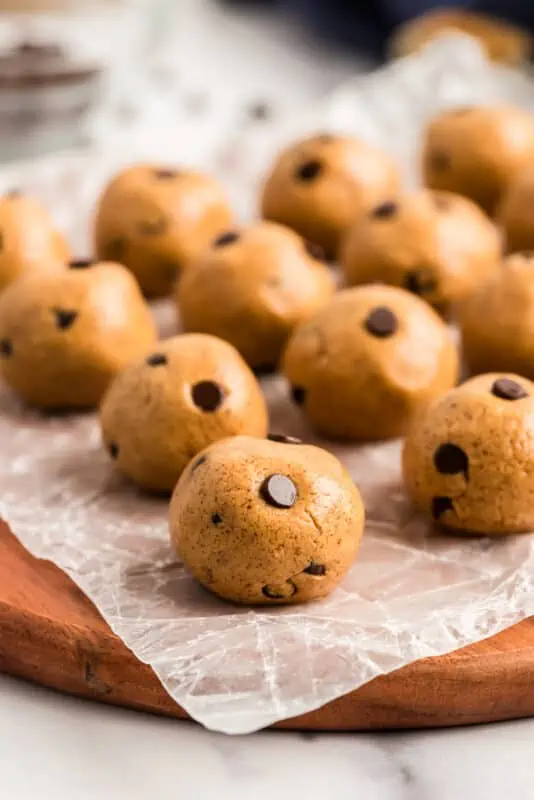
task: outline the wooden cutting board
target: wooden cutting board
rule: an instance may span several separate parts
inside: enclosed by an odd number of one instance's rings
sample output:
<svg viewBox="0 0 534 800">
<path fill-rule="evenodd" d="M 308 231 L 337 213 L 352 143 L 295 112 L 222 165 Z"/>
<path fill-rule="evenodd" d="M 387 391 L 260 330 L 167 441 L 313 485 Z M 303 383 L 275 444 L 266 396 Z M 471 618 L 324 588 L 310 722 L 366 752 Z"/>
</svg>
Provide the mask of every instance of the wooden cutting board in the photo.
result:
<svg viewBox="0 0 534 800">
<path fill-rule="evenodd" d="M 74 695 L 184 719 L 188 715 L 168 696 L 150 667 L 140 662 L 111 630 L 88 599 L 62 571 L 49 562 L 36 559 L 27 552 L 4 524 L 0 522 L 0 670 Z M 516 718 L 534 715 L 534 618 L 525 621 L 492 638 L 439 658 L 424 659 L 373 681 L 316 711 L 280 723 L 278 727 L 323 730 L 362 730 L 449 726 Z"/>
</svg>

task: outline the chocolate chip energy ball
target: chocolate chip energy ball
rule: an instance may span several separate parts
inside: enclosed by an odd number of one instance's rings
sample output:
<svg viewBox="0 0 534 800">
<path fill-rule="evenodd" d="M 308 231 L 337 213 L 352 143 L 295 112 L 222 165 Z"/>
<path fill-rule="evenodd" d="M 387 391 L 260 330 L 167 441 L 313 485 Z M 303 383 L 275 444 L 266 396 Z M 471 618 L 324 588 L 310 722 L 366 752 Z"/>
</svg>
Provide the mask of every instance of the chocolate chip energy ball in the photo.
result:
<svg viewBox="0 0 534 800">
<path fill-rule="evenodd" d="M 176 551 L 197 580 L 214 593 L 236 603 L 274 605 L 284 603 L 300 603 L 323 597 L 333 590 L 346 573 L 355 557 L 363 531 L 364 511 L 359 492 L 346 470 L 333 455 L 319 448 L 305 445 L 293 438 L 275 437 L 275 441 L 241 436 L 224 440 L 203 451 L 184 472 L 174 492 L 170 512 L 170 533 Z"/>
<path fill-rule="evenodd" d="M 348 234 L 341 255 L 341 262 L 348 285 L 382 282 L 404 288 L 420 296 L 441 312 L 448 312 L 451 306 L 467 297 L 498 268 L 501 252 L 499 235 L 495 226 L 475 204 L 466 198 L 447 192 L 420 190 L 401 195 L 372 209 Z"/>
<path fill-rule="evenodd" d="M 400 289 L 374 285 L 340 291 L 325 309 L 295 331 L 289 342 L 283 358 L 283 370 L 288 380 L 294 402 L 300 406 L 313 428 L 326 437 L 345 440 L 377 440 L 402 435 L 413 418 L 429 403 L 454 385 L 458 372 L 458 356 L 447 327 L 428 304 Z"/>
<path fill-rule="evenodd" d="M 333 281 L 328 269 L 316 256 L 316 251 L 292 231 L 274 223 L 260 222 L 245 228 L 226 232 L 216 239 L 202 257 L 187 270 L 177 288 L 177 297 L 185 330 L 214 334 L 232 343 L 251 366 L 259 371 L 271 371 L 275 369 L 282 349 L 293 328 L 328 302 L 333 292 Z"/>
<path fill-rule="evenodd" d="M 0 198 L 0 291 L 22 274 L 32 271 L 45 271 L 63 264 L 70 258 L 68 244 L 56 229 L 46 210 L 36 200 L 16 191 L 11 191 Z"/>
<path fill-rule="evenodd" d="M 471 198 L 489 214 L 493 214 L 513 175 L 534 159 L 534 117 L 529 113 L 518 108 L 505 106 L 487 107 L 478 106 L 458 108 L 438 115 L 430 124 L 426 132 L 422 160 L 424 182 L 431 188 L 455 192 Z"/>
<path fill-rule="evenodd" d="M 122 372 L 113 382 L 101 405 L 101 422 L 103 439 L 110 454 L 121 471 L 142 487 L 157 491 L 171 491 L 186 465 L 198 452 L 219 439 L 240 434 L 264 437 L 267 431 L 267 409 L 261 390 L 252 372 L 235 349 L 229 344 L 215 337 L 199 334 L 183 334 L 158 343 L 154 351 Z"/>
<path fill-rule="evenodd" d="M 504 194 L 497 213 L 497 219 L 504 231 L 506 248 L 508 252 L 514 252 L 534 249 L 534 161 L 533 164 L 517 173 L 513 178 Z"/>
<path fill-rule="evenodd" d="M 217 181 L 209 176 L 189 170 L 150 165 L 139 165 L 127 169 L 114 178 L 103 193 L 98 206 L 94 230 L 96 250 L 100 258 L 117 261 L 128 267 L 136 277 L 145 295 L 152 297 L 169 295 L 183 268 L 202 251 L 216 235 L 229 226 L 232 216 L 225 194 Z"/>
<path fill-rule="evenodd" d="M 96 406 L 112 378 L 129 363 L 147 352 L 156 341 L 156 330 L 151 316 L 135 280 L 125 268 L 117 264 L 77 261 L 53 272 L 29 274 L 10 285 L 0 296 L 0 369 L 3 377 L 16 393 L 30 405 L 44 409 L 83 408 Z"/>
<path fill-rule="evenodd" d="M 494 535 L 524 532 L 534 529 L 534 385 L 527 379 L 512 374 L 494 373 L 473 378 L 438 400 L 416 419 L 406 441 L 403 458 L 403 469 L 406 486 L 416 505 L 443 526 L 460 531 Z"/>
<path fill-rule="evenodd" d="M 261 201 L 262 213 L 265 218 L 288 225 L 308 240 L 322 246 L 329 258 L 335 258 L 342 236 L 361 214 L 394 196 L 401 186 L 399 172 L 389 156 L 375 147 L 358 139 L 334 134 L 323 134 L 297 142 L 280 154 L 265 183 Z"/>
<path fill-rule="evenodd" d="M 501 270 L 482 286 L 462 307 L 460 317 L 465 359 L 471 372 L 503 371 L 514 372 L 534 379 L 534 253 L 514 254 L 505 260 Z"/>
</svg>

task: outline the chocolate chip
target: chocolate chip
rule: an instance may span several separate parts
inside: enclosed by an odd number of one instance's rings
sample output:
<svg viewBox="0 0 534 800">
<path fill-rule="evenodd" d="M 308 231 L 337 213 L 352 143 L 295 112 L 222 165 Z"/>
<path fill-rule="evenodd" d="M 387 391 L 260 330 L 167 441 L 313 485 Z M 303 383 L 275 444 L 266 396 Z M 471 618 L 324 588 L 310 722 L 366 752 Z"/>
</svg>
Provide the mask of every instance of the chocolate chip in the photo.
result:
<svg viewBox="0 0 534 800">
<path fill-rule="evenodd" d="M 154 175 L 156 179 L 161 180 L 170 180 L 176 178 L 179 174 L 177 170 L 174 169 L 164 168 L 154 170 Z"/>
<path fill-rule="evenodd" d="M 4 339 L 0 339 L 0 355 L 4 357 L 10 357 L 13 353 L 13 346 L 11 340 L 6 338 L 2 338 Z"/>
<path fill-rule="evenodd" d="M 297 497 L 297 488 L 291 479 L 284 475 L 276 473 L 267 477 L 262 484 L 260 489 L 260 493 L 265 502 L 274 507 L 282 509 L 286 509 L 290 508 L 295 504 Z"/>
<path fill-rule="evenodd" d="M 515 381 L 510 379 L 502 378 L 503 379 L 498 379 L 494 382 L 491 390 L 492 394 L 501 399 L 510 400 L 519 400 L 528 397 L 528 392 L 524 389 L 522 385 Z"/>
<path fill-rule="evenodd" d="M 438 520 L 444 512 L 454 509 L 451 497 L 441 496 L 435 496 L 432 500 L 432 515 L 435 520 Z"/>
<path fill-rule="evenodd" d="M 435 278 L 425 269 L 416 269 L 406 273 L 403 283 L 403 288 L 417 295 L 423 295 L 431 292 L 435 290 L 437 286 Z"/>
<path fill-rule="evenodd" d="M 302 440 L 296 437 L 289 436 L 281 434 L 269 434 L 267 438 L 271 441 L 276 442 L 290 444 L 302 444 Z"/>
<path fill-rule="evenodd" d="M 327 262 L 328 261 L 326 252 L 322 246 L 314 242 L 305 239 L 304 245 L 307 252 L 313 259 L 323 262 Z"/>
<path fill-rule="evenodd" d="M 261 101 L 253 104 L 249 106 L 248 111 L 248 115 L 253 119 L 260 121 L 266 120 L 270 117 L 272 113 L 272 108 L 265 102 Z"/>
<path fill-rule="evenodd" d="M 322 576 L 326 574 L 326 569 L 325 565 L 317 563 L 312 561 L 303 571 L 304 573 L 316 576 Z"/>
<path fill-rule="evenodd" d="M 377 307 L 369 313 L 365 321 L 365 327 L 369 333 L 377 337 L 383 338 L 388 337 L 394 334 L 398 327 L 398 321 L 396 316 L 388 307 Z"/>
<path fill-rule="evenodd" d="M 11 199 L 16 199 L 22 196 L 23 193 L 21 189 L 16 188 L 12 188 L 5 193 L 5 197 Z"/>
<path fill-rule="evenodd" d="M 192 395 L 193 401 L 197 407 L 206 412 L 213 412 L 220 406 L 224 398 L 224 390 L 220 385 L 213 381 L 206 380 L 196 383 L 192 388 Z"/>
<path fill-rule="evenodd" d="M 92 266 L 97 262 L 91 259 L 76 259 L 78 260 L 73 260 L 68 263 L 68 267 L 71 269 L 83 269 L 88 268 Z"/>
<path fill-rule="evenodd" d="M 112 261 L 121 261 L 125 254 L 127 244 L 125 238 L 117 237 L 106 243 L 103 247 L 103 257 Z"/>
<path fill-rule="evenodd" d="M 215 525 L 219 525 L 223 520 L 220 514 L 216 513 L 213 513 L 211 517 L 211 522 Z"/>
<path fill-rule="evenodd" d="M 266 364 L 261 364 L 257 366 L 253 367 L 253 371 L 256 376 L 260 378 L 268 376 L 274 374 L 277 370 L 277 365 L 270 363 L 264 363 Z"/>
<path fill-rule="evenodd" d="M 213 247 L 222 247 L 233 243 L 239 239 L 239 234 L 235 231 L 228 231 L 219 235 L 213 242 Z"/>
<path fill-rule="evenodd" d="M 326 144 L 333 142 L 336 138 L 333 134 L 329 133 L 323 133 L 316 135 L 316 141 Z"/>
<path fill-rule="evenodd" d="M 447 211 L 450 209 L 451 205 L 449 198 L 439 194 L 434 194 L 433 199 L 435 207 L 440 211 Z"/>
<path fill-rule="evenodd" d="M 295 171 L 295 178 L 302 181 L 313 181 L 321 172 L 323 168 L 321 162 L 317 160 L 309 160 L 299 165 Z"/>
<path fill-rule="evenodd" d="M 146 359 L 146 364 L 150 366 L 156 366 L 165 365 L 169 362 L 167 356 L 163 353 L 158 353 L 158 352 L 149 355 Z"/>
<path fill-rule="evenodd" d="M 285 592 L 278 587 L 273 587 L 268 585 L 262 586 L 262 594 L 266 597 L 270 599 L 286 599 L 296 594 L 297 588 L 293 581 L 287 581 L 288 586 L 290 589 L 290 593 Z"/>
<path fill-rule="evenodd" d="M 534 251 L 532 250 L 521 250 L 523 251 L 518 251 L 513 254 L 514 255 L 518 255 L 524 258 L 529 260 L 533 258 L 534 258 Z"/>
<path fill-rule="evenodd" d="M 397 213 L 398 209 L 398 204 L 393 201 L 387 201 L 378 206 L 371 211 L 371 217 L 377 219 L 387 219 L 393 217 Z"/>
<path fill-rule="evenodd" d="M 450 443 L 446 443 L 439 446 L 434 454 L 433 461 L 438 473 L 449 475 L 464 474 L 466 479 L 468 479 L 468 471 L 469 463 L 467 455 L 461 448 L 454 444 Z"/>
<path fill-rule="evenodd" d="M 113 441 L 109 443 L 108 448 L 109 453 L 112 459 L 116 460 L 118 458 L 119 452 L 119 447 L 117 443 Z"/>
<path fill-rule="evenodd" d="M 191 466 L 191 470 L 190 468 L 191 473 L 193 473 L 202 465 L 207 462 L 207 456 L 205 455 L 201 455 Z"/>
<path fill-rule="evenodd" d="M 167 219 L 162 215 L 150 220 L 144 220 L 138 224 L 138 229 L 141 235 L 148 236 L 159 236 L 163 234 L 167 227 Z"/>
<path fill-rule="evenodd" d="M 297 386 L 291 386 L 291 395 L 294 403 L 300 406 L 304 404 L 306 397 L 306 391 L 303 387 Z"/>
<path fill-rule="evenodd" d="M 78 316 L 78 312 L 74 310 L 68 310 L 57 308 L 51 309 L 55 316 L 57 327 L 61 329 L 67 329 L 71 327 Z"/>
<path fill-rule="evenodd" d="M 434 151 L 429 154 L 429 164 L 431 168 L 436 171 L 442 171 L 446 170 L 450 168 L 451 164 L 450 158 L 448 154 L 442 151 Z"/>
</svg>

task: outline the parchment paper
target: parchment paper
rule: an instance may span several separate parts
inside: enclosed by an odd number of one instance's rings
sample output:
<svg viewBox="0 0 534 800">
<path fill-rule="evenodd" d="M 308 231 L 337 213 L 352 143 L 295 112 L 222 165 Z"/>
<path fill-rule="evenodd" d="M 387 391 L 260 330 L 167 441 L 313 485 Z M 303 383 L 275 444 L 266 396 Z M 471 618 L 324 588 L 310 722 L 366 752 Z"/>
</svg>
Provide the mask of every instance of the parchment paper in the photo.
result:
<svg viewBox="0 0 534 800">
<path fill-rule="evenodd" d="M 399 442 L 363 447 L 328 445 L 345 463 L 363 492 L 368 519 L 360 556 L 339 589 L 329 599 L 306 606 L 260 610 L 242 609 L 221 602 L 197 586 L 176 560 L 167 541 L 167 502 L 143 495 L 115 473 L 102 447 L 94 414 L 47 417 L 25 410 L 5 389 L 0 390 L 0 512 L 31 553 L 56 561 L 82 588 L 137 657 L 151 665 L 170 694 L 197 720 L 211 729 L 240 734 L 313 709 L 417 658 L 441 654 L 495 633 L 534 612 L 534 535 L 497 539 L 452 537 L 435 534 L 413 511 L 400 485 Z M 250 212 L 253 189 L 269 148 L 298 129 L 350 129 L 390 147 L 412 176 L 417 130 L 425 115 L 452 100 L 477 101 L 504 95 L 525 105 L 530 81 L 512 73 L 495 72 L 470 43 L 447 42 L 374 76 L 344 87 L 326 104 L 274 131 L 236 131 L 201 159 L 230 183 L 236 201 Z M 108 150 L 13 168 L 0 176 L 2 186 L 15 185 L 42 195 L 82 251 L 86 242 L 90 204 L 106 177 L 133 154 Z M 271 428 L 317 443 L 288 399 L 283 378 L 272 378 L 262 382 L 271 406 Z M 177 327 L 173 308 L 164 302 L 155 311 L 165 335 Z M 187 162 L 174 147 L 175 160 Z M 160 141 L 157 153 L 166 153 Z"/>
</svg>

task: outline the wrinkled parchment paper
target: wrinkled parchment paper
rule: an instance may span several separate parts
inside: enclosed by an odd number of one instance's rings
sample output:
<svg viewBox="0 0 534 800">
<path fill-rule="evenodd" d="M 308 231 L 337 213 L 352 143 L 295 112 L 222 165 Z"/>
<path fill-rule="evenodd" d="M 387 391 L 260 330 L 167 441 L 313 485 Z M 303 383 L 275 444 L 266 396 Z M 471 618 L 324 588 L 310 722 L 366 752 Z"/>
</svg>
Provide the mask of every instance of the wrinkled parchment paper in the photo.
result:
<svg viewBox="0 0 534 800">
<path fill-rule="evenodd" d="M 433 533 L 412 508 L 400 485 L 399 442 L 362 447 L 325 444 L 343 460 L 363 492 L 367 515 L 366 532 L 358 560 L 338 590 L 326 600 L 305 607 L 256 610 L 226 605 L 197 586 L 174 557 L 167 540 L 167 502 L 143 495 L 115 473 L 102 447 L 94 414 L 47 417 L 24 410 L 6 390 L 0 390 L 0 512 L 30 552 L 58 563 L 82 588 L 138 658 L 150 664 L 169 693 L 197 720 L 211 729 L 240 734 L 313 709 L 415 659 L 447 652 L 492 634 L 534 613 L 534 536 L 497 539 L 452 537 Z M 236 203 L 249 215 L 254 184 L 274 143 L 305 129 L 353 130 L 391 149 L 412 175 L 418 130 L 425 117 L 447 103 L 507 97 L 524 105 L 530 89 L 529 80 L 487 66 L 477 49 L 467 42 L 442 42 L 422 55 L 341 88 L 325 105 L 275 128 L 237 130 L 220 145 L 191 160 L 212 167 L 232 189 Z M 88 212 L 101 184 L 120 164 L 150 152 L 137 144 L 137 154 L 106 149 L 83 156 L 67 156 L 32 165 L 15 167 L 0 175 L 0 187 L 16 185 L 38 194 L 48 203 L 83 255 L 87 244 Z M 282 378 L 263 381 L 272 414 L 271 429 L 317 442 L 289 400 Z M 156 311 L 165 335 L 177 327 L 173 308 L 163 302 Z M 168 153 L 180 162 L 187 161 L 170 141 Z M 166 154 L 161 141 L 156 152 Z"/>
</svg>

